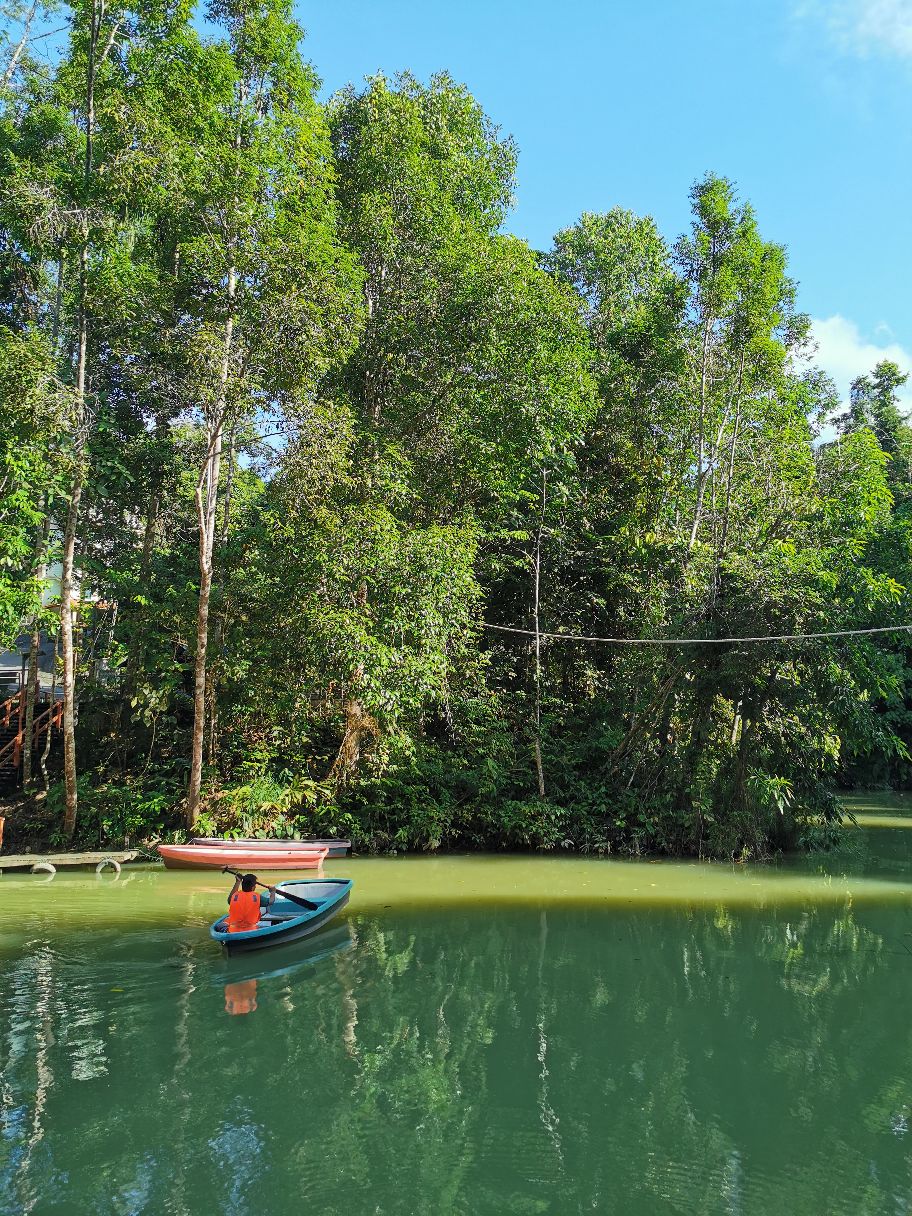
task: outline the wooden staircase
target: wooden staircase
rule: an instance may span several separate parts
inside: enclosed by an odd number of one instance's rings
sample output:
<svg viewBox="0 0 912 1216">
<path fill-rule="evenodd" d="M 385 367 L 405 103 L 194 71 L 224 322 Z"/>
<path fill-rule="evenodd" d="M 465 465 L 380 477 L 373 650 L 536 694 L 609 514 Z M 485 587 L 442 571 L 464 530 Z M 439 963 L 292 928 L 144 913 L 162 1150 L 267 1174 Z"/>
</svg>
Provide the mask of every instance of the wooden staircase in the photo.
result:
<svg viewBox="0 0 912 1216">
<path fill-rule="evenodd" d="M 17 785 L 21 766 L 14 761 L 14 742 L 18 732 L 18 725 L 10 724 L 4 725 L 4 720 L 0 717 L 0 788 L 4 788 Z"/>
<path fill-rule="evenodd" d="M 17 788 L 22 782 L 22 762 L 25 745 L 25 693 L 21 690 L 0 704 L 0 788 Z M 62 701 L 56 700 L 50 702 L 36 699 L 30 743 L 34 753 L 46 732 L 62 729 L 63 706 Z"/>
</svg>

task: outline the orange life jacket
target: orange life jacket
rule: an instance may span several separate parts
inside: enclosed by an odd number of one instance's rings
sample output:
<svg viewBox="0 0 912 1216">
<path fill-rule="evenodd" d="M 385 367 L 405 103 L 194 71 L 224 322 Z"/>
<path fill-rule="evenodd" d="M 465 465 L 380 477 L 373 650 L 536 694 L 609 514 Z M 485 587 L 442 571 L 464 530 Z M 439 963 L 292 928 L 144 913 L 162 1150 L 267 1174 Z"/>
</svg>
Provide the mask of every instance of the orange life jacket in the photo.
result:
<svg viewBox="0 0 912 1216">
<path fill-rule="evenodd" d="M 228 917 L 228 932 L 244 932 L 255 929 L 260 917 L 260 895 L 255 891 L 247 892 L 240 889 L 230 897 Z"/>
</svg>

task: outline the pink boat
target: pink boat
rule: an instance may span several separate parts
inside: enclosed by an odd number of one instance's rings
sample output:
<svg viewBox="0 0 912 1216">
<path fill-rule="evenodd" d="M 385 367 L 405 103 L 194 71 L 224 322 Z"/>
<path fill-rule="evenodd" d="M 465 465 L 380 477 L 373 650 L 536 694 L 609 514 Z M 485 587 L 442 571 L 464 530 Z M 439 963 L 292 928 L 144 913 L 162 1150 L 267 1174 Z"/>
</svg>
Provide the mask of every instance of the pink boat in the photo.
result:
<svg viewBox="0 0 912 1216">
<path fill-rule="evenodd" d="M 225 866 L 256 871 L 310 869 L 320 868 L 329 850 L 325 845 L 311 849 L 293 848 L 285 850 L 277 848 L 265 849 L 252 847 L 248 849 L 236 845 L 216 846 L 192 845 L 158 845 L 157 849 L 167 868 L 208 868 L 220 869 Z"/>
</svg>

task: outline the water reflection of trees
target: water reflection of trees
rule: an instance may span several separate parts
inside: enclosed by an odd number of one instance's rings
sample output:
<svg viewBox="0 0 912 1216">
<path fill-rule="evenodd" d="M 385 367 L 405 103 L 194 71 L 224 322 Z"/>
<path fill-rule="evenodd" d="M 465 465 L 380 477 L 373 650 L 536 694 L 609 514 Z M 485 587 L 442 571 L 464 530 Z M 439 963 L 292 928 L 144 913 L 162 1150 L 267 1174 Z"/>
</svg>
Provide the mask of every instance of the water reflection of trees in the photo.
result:
<svg viewBox="0 0 912 1216">
<path fill-rule="evenodd" d="M 356 948 L 301 971 L 259 979 L 257 1011 L 245 1019 L 225 1015 L 223 978 L 203 946 L 115 969 L 101 945 L 73 960 L 42 948 L 4 968 L 0 981 L 1 1211 L 234 1212 L 243 1204 L 318 1204 L 322 1213 L 648 1213 L 891 1212 L 910 1186 L 904 1122 L 912 1102 L 904 1085 L 912 1044 L 903 1013 L 912 956 L 893 950 L 901 913 L 869 915 L 847 908 L 772 912 L 506 912 L 358 921 Z"/>
</svg>

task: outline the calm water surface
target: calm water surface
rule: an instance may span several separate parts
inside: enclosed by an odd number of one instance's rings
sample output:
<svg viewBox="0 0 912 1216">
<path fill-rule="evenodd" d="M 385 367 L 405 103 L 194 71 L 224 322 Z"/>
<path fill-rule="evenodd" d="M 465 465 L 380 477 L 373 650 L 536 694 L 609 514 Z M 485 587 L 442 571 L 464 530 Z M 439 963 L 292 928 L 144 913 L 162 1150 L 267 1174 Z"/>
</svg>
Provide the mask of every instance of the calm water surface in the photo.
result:
<svg viewBox="0 0 912 1216">
<path fill-rule="evenodd" d="M 224 907 L 225 883 L 218 875 L 133 869 L 116 881 L 93 874 L 3 877 L 0 886 L 0 1213 L 235 1213 L 247 1210 L 335 1214 L 576 1213 L 898 1214 L 912 1211 L 912 831 L 865 825 L 840 857 L 760 871 L 708 866 L 548 859 L 468 858 L 333 862 L 326 872 L 352 875 L 356 884 L 348 916 L 311 944 L 227 962 L 207 936 L 207 926 Z M 854 808 L 859 814 L 903 819 L 905 804 L 869 801 Z"/>
</svg>

